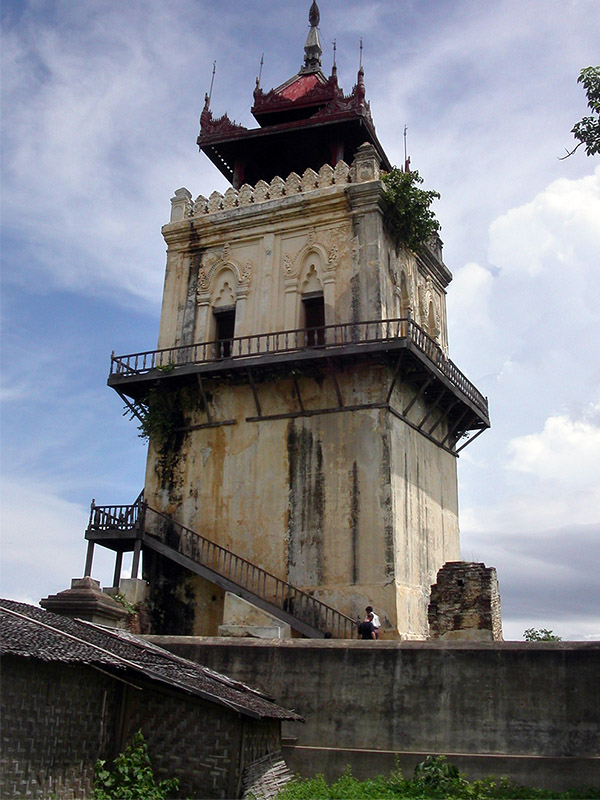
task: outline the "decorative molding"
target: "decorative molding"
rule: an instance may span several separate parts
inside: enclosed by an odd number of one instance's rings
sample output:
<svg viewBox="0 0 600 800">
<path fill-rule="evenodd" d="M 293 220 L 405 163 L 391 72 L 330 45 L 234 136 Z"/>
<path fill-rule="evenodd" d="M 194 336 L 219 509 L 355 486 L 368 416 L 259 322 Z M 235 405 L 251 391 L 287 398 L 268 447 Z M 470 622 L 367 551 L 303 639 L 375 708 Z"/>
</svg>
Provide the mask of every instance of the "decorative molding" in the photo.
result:
<svg viewBox="0 0 600 800">
<path fill-rule="evenodd" d="M 253 264 L 249 259 L 243 267 L 232 257 L 232 247 L 228 241 L 223 247 L 220 253 L 214 253 L 205 257 L 198 274 L 196 298 L 199 304 L 204 304 L 209 300 L 214 288 L 215 282 L 218 275 L 223 269 L 228 269 L 233 273 L 235 281 L 234 291 L 240 296 L 246 296 L 249 287 L 255 270 Z"/>
<path fill-rule="evenodd" d="M 283 259 L 283 269 L 287 287 L 299 281 L 302 269 L 306 262 L 311 252 L 317 254 L 320 262 L 320 273 L 324 282 L 331 282 L 340 263 L 343 259 L 351 256 L 349 241 L 351 237 L 351 226 L 345 225 L 333 229 L 316 231 L 314 227 L 309 230 L 304 244 L 294 256 L 289 252 L 285 252 Z"/>
<path fill-rule="evenodd" d="M 176 195 L 172 200 L 171 222 L 178 222 L 184 219 L 200 217 L 281 198 L 346 185 L 351 182 L 357 182 L 374 179 L 378 174 L 377 170 L 361 169 L 358 175 L 352 176 L 352 170 L 357 171 L 343 161 L 339 161 L 333 169 L 329 164 L 323 164 L 318 173 L 308 168 L 301 177 L 293 171 L 286 179 L 276 175 L 269 184 L 261 180 L 254 186 L 245 183 L 239 190 L 229 187 L 224 194 L 214 190 L 208 199 L 200 194 L 193 203 L 188 190 L 184 188 L 177 190 Z"/>
</svg>

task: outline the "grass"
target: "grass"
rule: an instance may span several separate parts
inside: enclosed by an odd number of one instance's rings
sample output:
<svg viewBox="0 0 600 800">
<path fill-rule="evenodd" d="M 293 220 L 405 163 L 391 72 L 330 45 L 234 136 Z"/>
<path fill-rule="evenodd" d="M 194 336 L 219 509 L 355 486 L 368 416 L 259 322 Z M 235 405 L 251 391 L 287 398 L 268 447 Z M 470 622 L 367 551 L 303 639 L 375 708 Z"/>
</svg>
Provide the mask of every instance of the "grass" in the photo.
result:
<svg viewBox="0 0 600 800">
<path fill-rule="evenodd" d="M 459 772 L 457 768 L 443 757 L 435 758 L 429 756 L 415 768 L 415 775 L 406 780 L 398 768 L 388 776 L 378 776 L 372 779 L 361 781 L 353 776 L 349 766 L 343 775 L 330 785 L 321 774 L 309 779 L 295 779 L 278 794 L 277 800 L 399 800 L 405 799 L 420 800 L 442 798 L 449 800 L 486 800 L 490 799 L 519 800 L 592 800 L 600 797 L 600 787 L 579 788 L 560 792 L 514 784 L 506 778 L 491 777 L 470 782 Z"/>
</svg>

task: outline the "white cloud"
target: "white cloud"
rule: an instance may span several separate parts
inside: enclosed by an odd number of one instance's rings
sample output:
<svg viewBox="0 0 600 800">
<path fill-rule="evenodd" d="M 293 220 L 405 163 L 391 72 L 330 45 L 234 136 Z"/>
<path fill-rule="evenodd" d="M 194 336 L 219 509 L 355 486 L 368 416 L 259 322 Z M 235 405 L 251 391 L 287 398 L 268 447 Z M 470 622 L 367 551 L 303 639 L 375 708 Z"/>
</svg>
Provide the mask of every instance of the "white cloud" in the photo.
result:
<svg viewBox="0 0 600 800">
<path fill-rule="evenodd" d="M 511 438 L 506 445 L 507 460 L 504 467 L 504 477 L 500 476 L 491 498 L 488 494 L 483 503 L 473 503 L 461 511 L 462 529 L 469 532 L 503 531 L 508 540 L 525 532 L 529 535 L 563 526 L 600 522 L 600 426 L 587 419 L 571 419 L 567 414 L 547 418 L 541 431 Z"/>
<path fill-rule="evenodd" d="M 470 262 L 461 267 L 454 275 L 451 292 L 448 297 L 448 305 L 449 313 L 464 320 L 467 325 L 483 329 L 490 326 L 489 311 L 489 305 L 494 279 L 489 270 L 474 262 Z"/>
<path fill-rule="evenodd" d="M 584 420 L 572 420 L 565 415 L 548 418 L 542 432 L 515 438 L 509 442 L 508 452 L 512 456 L 507 468 L 536 475 L 540 479 L 556 481 L 568 491 L 572 486 L 593 488 L 600 487 L 600 427 Z M 600 503 L 597 511 L 600 519 Z"/>
<path fill-rule="evenodd" d="M 490 228 L 490 240 L 489 257 L 492 263 L 522 280 L 535 277 L 547 269 L 560 270 L 560 288 L 564 290 L 565 284 L 574 279 L 574 273 L 584 271 L 594 264 L 594 258 L 600 251 L 600 166 L 595 173 L 579 180 L 560 179 L 551 184 L 530 202 L 518 208 L 512 209 L 494 221 Z"/>
<path fill-rule="evenodd" d="M 29 480 L 20 481 L 5 477 L 0 487 L 2 498 L 2 575 L 3 594 L 10 598 L 37 603 L 41 597 L 69 588 L 70 577 L 82 577 L 86 554 L 85 529 L 87 525 L 89 510 L 78 504 L 64 500 L 56 486 Z M 93 575 L 104 585 L 111 585 L 114 566 L 114 555 L 103 548 L 96 548 Z"/>
<path fill-rule="evenodd" d="M 34 270 L 35 279 L 94 294 L 117 290 L 140 298 L 157 301 L 162 286 L 164 246 L 159 229 L 168 218 L 170 197 L 174 188 L 186 181 L 200 158 L 194 147 L 198 110 L 192 110 L 192 98 L 201 103 L 188 76 L 190 51 L 201 52 L 204 45 L 202 29 L 191 32 L 185 13 L 194 7 L 185 2 L 178 15 L 158 2 L 146 2 L 143 8 L 108 2 L 102 6 L 89 2 L 56 5 L 57 20 L 40 13 L 24 14 L 19 26 L 7 25 L 3 33 L 5 71 L 10 77 L 3 88 L 5 112 L 4 149 L 4 218 L 9 235 L 22 238 L 28 256 L 12 263 L 11 252 L 5 253 L 8 277 L 14 281 L 30 281 Z M 196 172 L 212 170 L 202 162 Z"/>
</svg>

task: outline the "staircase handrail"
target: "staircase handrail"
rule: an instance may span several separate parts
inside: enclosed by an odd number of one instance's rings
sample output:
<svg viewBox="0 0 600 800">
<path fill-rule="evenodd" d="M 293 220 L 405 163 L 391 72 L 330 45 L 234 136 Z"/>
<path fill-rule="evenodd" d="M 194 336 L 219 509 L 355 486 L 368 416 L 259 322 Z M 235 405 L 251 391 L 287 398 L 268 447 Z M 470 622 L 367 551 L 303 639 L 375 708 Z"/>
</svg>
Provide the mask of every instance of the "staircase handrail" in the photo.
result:
<svg viewBox="0 0 600 800">
<path fill-rule="evenodd" d="M 181 554 L 213 571 L 292 616 L 320 630 L 329 632 L 337 638 L 352 638 L 356 635 L 357 621 L 280 578 L 176 521 L 172 517 L 149 506 L 140 496 L 134 505 L 128 506 L 117 505 L 107 506 L 97 506 L 93 501 L 88 530 L 108 530 L 111 526 L 120 531 L 131 531 L 143 528 L 143 532 L 158 539 Z M 160 527 L 149 526 L 149 519 L 152 515 L 177 529 L 180 533 L 176 543 L 169 541 L 168 530 L 160 531 Z M 185 536 L 185 545 L 181 542 Z"/>
</svg>

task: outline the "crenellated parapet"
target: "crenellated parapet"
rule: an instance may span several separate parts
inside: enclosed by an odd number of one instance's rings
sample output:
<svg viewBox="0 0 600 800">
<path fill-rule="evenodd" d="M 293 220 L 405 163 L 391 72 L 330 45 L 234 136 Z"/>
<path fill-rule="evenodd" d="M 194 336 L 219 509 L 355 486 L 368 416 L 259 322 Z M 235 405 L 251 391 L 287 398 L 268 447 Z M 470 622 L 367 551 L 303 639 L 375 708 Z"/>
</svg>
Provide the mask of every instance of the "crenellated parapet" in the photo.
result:
<svg viewBox="0 0 600 800">
<path fill-rule="evenodd" d="M 318 173 L 308 167 L 301 176 L 294 172 L 290 173 L 285 180 L 277 175 L 268 183 L 262 180 L 258 181 L 254 186 L 247 184 L 242 185 L 239 190 L 231 187 L 224 193 L 215 191 L 207 198 L 200 194 L 194 201 L 190 192 L 184 188 L 178 189 L 171 201 L 171 222 L 178 222 L 184 219 L 200 217 L 235 208 L 251 205 L 330 188 L 334 186 L 345 186 L 352 182 L 363 182 L 368 179 L 367 175 L 360 175 L 341 159 L 334 168 L 327 164 L 322 165 Z"/>
</svg>

